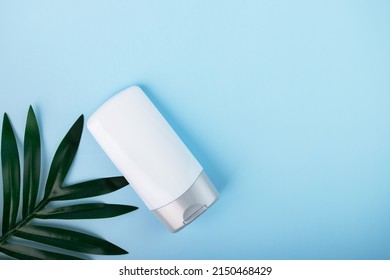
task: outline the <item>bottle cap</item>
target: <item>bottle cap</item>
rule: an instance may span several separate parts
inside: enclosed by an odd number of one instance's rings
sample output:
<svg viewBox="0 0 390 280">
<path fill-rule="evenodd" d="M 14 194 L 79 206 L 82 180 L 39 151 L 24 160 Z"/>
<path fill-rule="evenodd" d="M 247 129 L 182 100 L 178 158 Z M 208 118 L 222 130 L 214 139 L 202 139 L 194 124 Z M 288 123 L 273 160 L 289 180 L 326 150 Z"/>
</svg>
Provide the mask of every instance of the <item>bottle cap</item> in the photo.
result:
<svg viewBox="0 0 390 280">
<path fill-rule="evenodd" d="M 218 193 L 213 184 L 203 170 L 193 185 L 175 200 L 168 204 L 153 211 L 163 224 L 172 232 L 177 232 L 193 221 L 211 206 L 218 198 Z"/>
</svg>

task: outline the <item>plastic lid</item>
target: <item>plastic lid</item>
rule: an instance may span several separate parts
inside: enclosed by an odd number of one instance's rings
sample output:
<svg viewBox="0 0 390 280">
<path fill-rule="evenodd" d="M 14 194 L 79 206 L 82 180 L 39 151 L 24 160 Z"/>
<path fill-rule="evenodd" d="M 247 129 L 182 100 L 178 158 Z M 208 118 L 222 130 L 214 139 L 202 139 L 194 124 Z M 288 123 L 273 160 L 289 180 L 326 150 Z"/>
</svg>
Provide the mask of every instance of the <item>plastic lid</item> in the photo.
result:
<svg viewBox="0 0 390 280">
<path fill-rule="evenodd" d="M 197 179 L 187 191 L 178 198 L 170 203 L 153 211 L 165 226 L 172 232 L 177 232 L 193 221 L 212 205 L 218 199 L 218 193 L 214 186 L 204 171 L 203 170 Z"/>
</svg>

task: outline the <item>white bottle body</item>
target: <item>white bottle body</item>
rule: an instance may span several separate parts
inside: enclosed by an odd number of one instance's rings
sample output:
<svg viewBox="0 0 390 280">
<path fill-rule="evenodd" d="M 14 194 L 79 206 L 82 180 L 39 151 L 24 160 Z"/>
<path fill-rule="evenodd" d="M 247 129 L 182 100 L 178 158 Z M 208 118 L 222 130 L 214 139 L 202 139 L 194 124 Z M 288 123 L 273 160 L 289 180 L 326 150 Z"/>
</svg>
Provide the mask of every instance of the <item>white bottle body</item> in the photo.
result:
<svg viewBox="0 0 390 280">
<path fill-rule="evenodd" d="M 124 90 L 110 99 L 99 108 L 88 120 L 88 128 L 100 145 L 145 203 L 150 210 L 158 209 L 170 203 L 187 191 L 200 175 L 202 171 L 202 167 L 153 104 L 139 87 L 134 86 Z"/>
</svg>

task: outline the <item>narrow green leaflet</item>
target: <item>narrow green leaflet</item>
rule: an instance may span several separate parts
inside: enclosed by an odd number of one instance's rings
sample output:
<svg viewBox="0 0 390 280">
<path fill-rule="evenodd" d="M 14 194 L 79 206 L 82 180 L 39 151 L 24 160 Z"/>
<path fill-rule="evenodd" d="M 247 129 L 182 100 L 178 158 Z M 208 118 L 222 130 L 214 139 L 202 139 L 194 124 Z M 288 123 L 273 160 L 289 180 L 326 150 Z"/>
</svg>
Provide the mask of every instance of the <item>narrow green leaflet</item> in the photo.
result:
<svg viewBox="0 0 390 280">
<path fill-rule="evenodd" d="M 46 184 L 44 197 L 48 199 L 53 189 L 56 189 L 61 187 L 72 163 L 78 148 L 83 128 L 84 118 L 82 114 L 68 132 L 60 144 L 54 156 L 52 163 L 50 167 L 48 178 Z"/>
<path fill-rule="evenodd" d="M 97 196 L 107 194 L 113 192 L 122 188 L 129 184 L 123 176 L 117 176 L 119 177 L 114 177 L 98 179 L 84 182 L 57 189 L 53 191 L 53 195 L 51 195 L 51 200 L 68 200 L 85 198 Z"/>
<path fill-rule="evenodd" d="M 70 255 L 60 253 L 56 253 L 44 250 L 39 249 L 18 244 L 12 243 L 7 243 L 0 245 L 1 250 L 8 255 L 17 259 L 32 260 L 49 260 L 53 259 L 64 260 L 75 260 L 82 259 L 77 257 Z"/>
<path fill-rule="evenodd" d="M 40 133 L 34 111 L 30 105 L 28 113 L 26 124 L 24 139 L 24 162 L 23 185 L 23 210 L 22 208 L 23 218 L 30 214 L 33 210 L 36 202 L 39 186 L 40 173 L 41 155 Z"/>
<path fill-rule="evenodd" d="M 2 131 L 1 150 L 2 169 L 3 181 L 3 210 L 2 233 L 6 233 L 15 226 L 18 212 L 20 193 L 20 167 L 19 156 L 16 139 L 10 122 L 7 114 L 4 114 Z"/>
<path fill-rule="evenodd" d="M 67 206 L 55 208 L 47 208 L 40 211 L 36 213 L 36 217 L 42 219 L 93 219 L 114 217 L 120 215 L 128 213 L 139 208 L 133 206 L 112 204 L 98 203 L 86 203 L 88 204 L 83 204 Z"/>
<path fill-rule="evenodd" d="M 65 249 L 89 254 L 112 255 L 126 254 L 127 252 L 119 247 L 103 239 L 86 234 L 70 230 L 51 227 L 44 226 L 28 225 L 19 230 L 15 234 L 15 236 L 57 247 Z"/>
</svg>

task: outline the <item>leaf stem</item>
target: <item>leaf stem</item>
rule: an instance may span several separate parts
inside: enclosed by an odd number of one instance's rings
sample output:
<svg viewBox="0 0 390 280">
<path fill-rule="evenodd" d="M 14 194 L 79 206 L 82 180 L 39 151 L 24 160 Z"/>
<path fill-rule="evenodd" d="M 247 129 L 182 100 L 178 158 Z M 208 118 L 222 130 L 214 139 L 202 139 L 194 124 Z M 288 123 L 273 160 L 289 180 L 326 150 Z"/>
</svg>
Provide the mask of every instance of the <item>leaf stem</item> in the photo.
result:
<svg viewBox="0 0 390 280">
<path fill-rule="evenodd" d="M 46 207 L 46 206 L 51 200 L 51 198 L 49 197 L 44 199 L 34 208 L 34 209 L 31 213 L 16 224 L 15 226 L 2 236 L 0 238 L 0 252 L 1 250 L 1 245 L 3 244 L 14 235 L 15 232 L 24 226 L 32 220 L 37 212 Z"/>
</svg>

